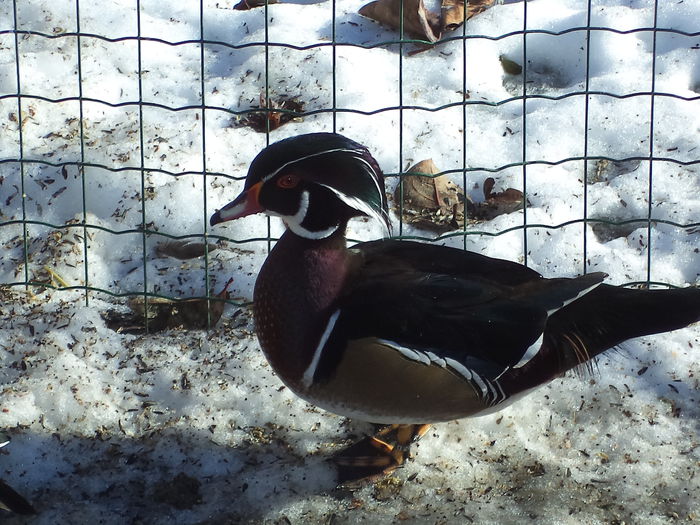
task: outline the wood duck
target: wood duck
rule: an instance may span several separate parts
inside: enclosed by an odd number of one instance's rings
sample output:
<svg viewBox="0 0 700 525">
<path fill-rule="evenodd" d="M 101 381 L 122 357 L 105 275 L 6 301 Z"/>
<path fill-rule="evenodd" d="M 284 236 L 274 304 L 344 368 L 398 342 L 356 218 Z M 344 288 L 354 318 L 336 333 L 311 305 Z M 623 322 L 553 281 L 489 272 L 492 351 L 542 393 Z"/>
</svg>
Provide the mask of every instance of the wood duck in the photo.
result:
<svg viewBox="0 0 700 525">
<path fill-rule="evenodd" d="M 337 456 L 342 478 L 376 477 L 400 465 L 407 456 L 407 446 L 425 432 L 430 424 L 490 413 L 569 370 L 589 363 L 596 355 L 631 338 L 680 328 L 700 319 L 700 289 L 648 290 L 621 288 L 603 284 L 604 273 L 591 273 L 573 278 L 548 278 L 523 265 L 445 246 L 401 240 L 383 239 L 346 247 L 345 233 L 348 220 L 358 216 L 371 216 L 390 226 L 382 171 L 366 147 L 339 134 L 315 133 L 284 139 L 265 148 L 250 164 L 243 192 L 211 217 L 212 225 L 260 212 L 283 218 L 287 228 L 263 264 L 254 288 L 254 318 L 261 348 L 280 379 L 302 399 L 336 414 L 391 426 Z"/>
</svg>

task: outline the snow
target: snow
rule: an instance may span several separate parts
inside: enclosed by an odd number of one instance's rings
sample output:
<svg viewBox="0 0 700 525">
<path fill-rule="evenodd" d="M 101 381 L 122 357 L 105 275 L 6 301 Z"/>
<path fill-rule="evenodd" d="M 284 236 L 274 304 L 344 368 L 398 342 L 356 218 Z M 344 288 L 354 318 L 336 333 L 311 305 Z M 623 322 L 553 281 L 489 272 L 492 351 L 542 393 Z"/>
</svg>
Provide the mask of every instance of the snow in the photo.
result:
<svg viewBox="0 0 700 525">
<path fill-rule="evenodd" d="M 466 24 L 467 36 L 411 56 L 385 44 L 395 33 L 357 15 L 362 0 L 339 2 L 284 1 L 269 7 L 268 41 L 301 47 L 259 46 L 266 39 L 265 10 L 234 11 L 230 2 L 203 2 L 204 58 L 201 62 L 199 3 L 142 1 L 139 19 L 132 1 L 83 2 L 34 0 L 0 3 L 0 240 L 5 254 L 0 263 L 0 313 L 0 429 L 13 440 L 1 450 L 0 477 L 32 501 L 39 513 L 32 523 L 394 523 L 514 523 L 661 523 L 699 518 L 700 326 L 632 341 L 601 358 L 595 375 L 562 377 L 495 415 L 435 426 L 416 447 L 415 458 L 387 482 L 352 492 L 336 488 L 328 455 L 373 429 L 307 405 L 282 386 L 258 350 L 249 307 L 255 274 L 282 225 L 258 215 L 209 230 L 207 218 L 237 194 L 248 163 L 267 142 L 266 135 L 235 125 L 236 113 L 258 105 L 268 73 L 270 96 L 300 97 L 309 112 L 330 108 L 335 90 L 337 113 L 317 113 L 273 131 L 268 140 L 332 128 L 368 145 L 389 177 L 429 156 L 476 200 L 482 200 L 482 181 L 493 175 L 498 189 L 527 187 L 527 254 L 524 250 L 522 211 L 470 226 L 470 236 L 446 235 L 440 242 L 522 262 L 549 276 L 575 275 L 587 271 L 606 271 L 615 285 L 648 279 L 682 287 L 700 283 L 700 28 L 700 3 L 600 0 L 589 1 L 539 0 L 499 4 Z M 146 335 L 119 333 L 106 326 L 105 311 L 128 312 L 126 297 L 83 291 L 21 286 L 25 279 L 48 280 L 51 270 L 71 286 L 87 285 L 121 295 L 147 290 L 171 297 L 195 297 L 219 290 L 231 276 L 234 300 L 212 330 L 167 330 Z M 206 234 L 219 248 L 204 258 L 183 261 L 156 256 L 155 246 L 171 237 Z M 522 77 L 504 74 L 499 55 L 522 64 L 526 52 L 530 99 L 522 104 Z M 382 234 L 381 226 L 357 220 L 349 237 L 368 240 Z M 595 221 L 583 225 L 584 210 L 588 218 L 639 222 L 594 231 Z M 403 225 L 402 234 L 432 239 L 435 234 Z M 155 235 L 141 235 L 142 211 Z M 20 32 L 16 51 L 13 29 L 15 4 Z M 592 29 L 589 56 L 584 29 L 589 17 Z M 143 42 L 139 85 L 138 19 Z M 5 523 L 24 523 L 24 518 L 2 514 Z M 77 18 L 83 35 L 78 67 Z M 337 47 L 331 46 L 333 6 Z M 587 129 L 584 89 L 590 89 Z M 520 33 L 527 19 L 527 43 Z"/>
</svg>

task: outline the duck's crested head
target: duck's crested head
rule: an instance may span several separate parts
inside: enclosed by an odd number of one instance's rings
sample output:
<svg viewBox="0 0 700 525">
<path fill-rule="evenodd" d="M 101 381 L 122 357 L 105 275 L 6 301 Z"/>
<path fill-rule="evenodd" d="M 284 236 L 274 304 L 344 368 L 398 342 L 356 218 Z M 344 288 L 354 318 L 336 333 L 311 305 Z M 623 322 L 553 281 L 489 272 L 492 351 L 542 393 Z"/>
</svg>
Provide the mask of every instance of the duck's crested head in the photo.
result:
<svg viewBox="0 0 700 525">
<path fill-rule="evenodd" d="M 389 229 L 389 223 L 383 175 L 377 163 L 366 147 L 339 134 L 331 133 L 313 133 L 288 138 L 272 144 L 261 151 L 251 163 L 242 193 L 233 201 L 214 214 L 210 221 L 212 225 L 259 212 L 281 217 L 292 231 L 301 237 L 319 239 L 327 237 L 345 225 L 350 218 L 363 215 L 377 218 Z"/>
</svg>

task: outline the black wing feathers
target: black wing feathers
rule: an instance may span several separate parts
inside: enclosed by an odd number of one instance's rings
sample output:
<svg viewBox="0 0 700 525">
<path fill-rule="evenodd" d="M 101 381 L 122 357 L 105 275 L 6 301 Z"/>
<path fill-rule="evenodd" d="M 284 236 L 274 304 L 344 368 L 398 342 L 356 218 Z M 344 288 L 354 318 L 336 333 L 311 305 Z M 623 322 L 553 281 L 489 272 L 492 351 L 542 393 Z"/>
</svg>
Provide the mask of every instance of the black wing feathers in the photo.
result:
<svg viewBox="0 0 700 525">
<path fill-rule="evenodd" d="M 318 368 L 319 375 L 331 370 L 340 358 L 347 340 L 375 337 L 415 350 L 434 353 L 440 357 L 454 359 L 486 377 L 495 378 L 505 369 L 517 364 L 530 346 L 536 343 L 545 330 L 549 312 L 554 311 L 602 281 L 603 274 L 592 274 L 576 279 L 544 279 L 536 272 L 518 264 L 446 247 L 403 241 L 382 241 L 360 244 L 354 248 L 360 262 L 357 269 L 348 280 L 350 284 L 337 303 L 340 313 L 332 335 L 327 344 L 335 348 L 326 353 Z"/>
<path fill-rule="evenodd" d="M 519 264 L 441 246 L 414 242 L 385 240 L 360 244 L 354 247 L 356 267 L 349 277 L 347 286 L 336 305 L 340 312 L 335 327 L 320 361 L 315 379 L 321 380 L 331 374 L 344 352 L 347 341 L 369 337 L 384 339 L 413 350 L 434 353 L 438 358 L 453 359 L 486 379 L 500 378 L 500 384 L 507 391 L 515 392 L 536 386 L 577 366 L 630 338 L 677 329 L 700 319 L 700 290 L 693 288 L 670 290 L 643 290 L 622 288 L 601 284 L 605 274 L 595 273 L 572 279 L 544 279 L 536 272 Z"/>
</svg>

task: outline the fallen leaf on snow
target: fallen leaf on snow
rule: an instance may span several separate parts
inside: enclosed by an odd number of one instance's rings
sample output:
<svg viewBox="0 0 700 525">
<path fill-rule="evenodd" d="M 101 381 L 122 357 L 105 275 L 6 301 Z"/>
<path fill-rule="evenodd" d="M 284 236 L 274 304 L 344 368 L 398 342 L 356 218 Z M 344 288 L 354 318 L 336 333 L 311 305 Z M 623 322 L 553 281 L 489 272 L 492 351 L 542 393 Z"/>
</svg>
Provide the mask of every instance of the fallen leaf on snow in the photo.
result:
<svg viewBox="0 0 700 525">
<path fill-rule="evenodd" d="M 456 29 L 461 26 L 465 19 L 464 13 L 465 5 L 465 0 L 442 0 L 441 11 L 441 27 L 442 31 Z M 496 0 L 472 0 L 467 3 L 466 19 L 469 19 L 476 15 L 481 13 L 494 5 Z"/>
<path fill-rule="evenodd" d="M 499 215 L 511 213 L 523 208 L 523 193 L 519 190 L 512 188 L 508 188 L 501 192 L 494 193 L 495 180 L 490 177 L 483 182 L 483 188 L 485 201 L 478 203 L 468 203 L 469 218 L 475 220 L 490 220 Z"/>
<path fill-rule="evenodd" d="M 376 0 L 360 8 L 359 14 L 376 21 L 393 29 L 400 30 L 401 26 L 402 2 L 403 4 L 403 30 L 405 35 L 431 42 L 437 41 L 440 35 L 438 17 L 434 14 L 427 11 L 422 0 Z"/>
<path fill-rule="evenodd" d="M 401 31 L 402 11 L 403 2 L 403 31 L 405 35 L 433 43 L 440 39 L 444 33 L 458 28 L 468 19 L 484 11 L 494 4 L 496 0 L 474 0 L 467 3 L 465 16 L 465 0 L 442 0 L 440 13 L 434 13 L 426 8 L 423 0 L 376 0 L 360 8 L 359 14 L 398 31 Z"/>
<path fill-rule="evenodd" d="M 254 106 L 253 109 L 260 109 L 260 111 L 253 111 L 237 118 L 233 123 L 234 126 L 247 126 L 258 132 L 262 133 L 274 130 L 291 121 L 297 121 L 301 118 L 299 114 L 304 111 L 304 103 L 300 101 L 295 97 L 286 97 L 282 96 L 277 99 L 270 99 L 267 105 L 265 96 L 261 94 L 259 101 L 259 106 Z"/>
<path fill-rule="evenodd" d="M 434 176 L 441 172 L 430 158 L 417 163 L 406 170 L 409 174 L 402 176 L 402 184 L 397 186 L 394 197 L 396 202 L 402 203 L 402 217 L 405 223 L 411 224 L 417 227 L 443 232 L 458 228 L 463 224 L 464 216 L 464 193 L 460 187 L 454 183 L 445 175 Z"/>
<path fill-rule="evenodd" d="M 248 10 L 259 7 L 263 7 L 266 3 L 265 0 L 242 0 L 232 8 L 235 10 Z M 267 0 L 267 5 L 278 3 L 278 0 Z"/>
</svg>

